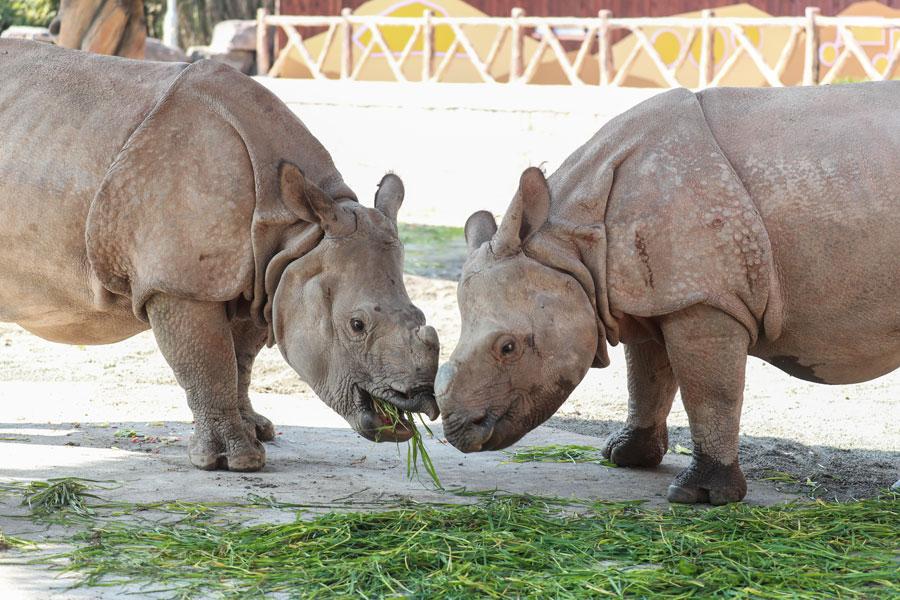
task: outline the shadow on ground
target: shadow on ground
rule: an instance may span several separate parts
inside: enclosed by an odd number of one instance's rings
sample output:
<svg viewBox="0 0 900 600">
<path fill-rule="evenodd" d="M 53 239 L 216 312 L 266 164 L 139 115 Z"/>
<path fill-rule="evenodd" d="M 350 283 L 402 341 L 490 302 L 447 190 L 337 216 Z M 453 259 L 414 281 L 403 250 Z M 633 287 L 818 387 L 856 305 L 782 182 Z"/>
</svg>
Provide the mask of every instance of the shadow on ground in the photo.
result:
<svg viewBox="0 0 900 600">
<path fill-rule="evenodd" d="M 848 449 L 822 445 L 808 445 L 783 438 L 741 435 L 740 464 L 748 480 L 771 481 L 779 491 L 818 498 L 843 500 L 871 497 L 883 489 L 890 487 L 900 476 L 900 451 L 888 451 L 867 449 Z M 546 423 L 548 427 L 604 439 L 624 425 L 622 421 L 587 419 L 581 417 L 555 416 Z M 689 450 L 693 447 L 688 427 L 669 426 L 669 451 L 679 445 Z"/>
</svg>

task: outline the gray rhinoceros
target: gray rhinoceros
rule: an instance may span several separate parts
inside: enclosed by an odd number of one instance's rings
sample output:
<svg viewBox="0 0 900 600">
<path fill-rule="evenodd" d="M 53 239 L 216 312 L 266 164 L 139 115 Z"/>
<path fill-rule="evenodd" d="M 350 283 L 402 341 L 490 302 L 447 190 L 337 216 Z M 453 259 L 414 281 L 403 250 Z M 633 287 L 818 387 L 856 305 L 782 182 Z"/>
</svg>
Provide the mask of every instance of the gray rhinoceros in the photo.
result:
<svg viewBox="0 0 900 600">
<path fill-rule="evenodd" d="M 404 192 L 400 179 L 390 174 L 379 183 L 374 209 L 361 206 L 336 169 L 328 152 L 282 102 L 255 81 L 217 63 L 149 63 L 92 55 L 29 42 L 0 40 L 0 321 L 14 322 L 45 339 L 66 343 L 97 344 L 116 342 L 150 328 L 186 395 L 196 423 L 189 450 L 191 463 L 202 469 L 260 470 L 266 454 L 258 440 L 273 439 L 273 424 L 252 410 L 248 395 L 252 362 L 263 345 L 277 343 L 285 359 L 322 399 L 368 439 L 408 439 L 409 426 L 386 432 L 371 399 L 381 397 L 402 409 L 438 415 L 432 389 L 439 353 L 437 336 L 405 292 L 396 220 Z"/>
<path fill-rule="evenodd" d="M 470 252 L 458 290 L 462 321 L 461 340 L 437 377 L 436 392 L 448 440 L 465 452 L 500 449 L 511 444 L 552 415 L 592 366 L 607 366 L 607 343 L 624 342 L 628 371 L 629 409 L 625 427 L 609 439 L 604 454 L 621 466 L 656 466 L 667 450 L 666 418 L 679 387 L 689 419 L 694 446 L 693 463 L 676 477 L 667 494 L 670 502 L 722 504 L 743 499 L 747 485 L 738 463 L 738 433 L 747 354 L 760 357 L 796 377 L 829 384 L 861 382 L 900 367 L 900 82 L 780 90 L 714 89 L 695 94 L 683 89 L 661 94 L 614 119 L 569 158 L 547 181 L 538 168 L 527 169 L 498 231 L 490 213 L 474 213 L 464 228 Z"/>
</svg>

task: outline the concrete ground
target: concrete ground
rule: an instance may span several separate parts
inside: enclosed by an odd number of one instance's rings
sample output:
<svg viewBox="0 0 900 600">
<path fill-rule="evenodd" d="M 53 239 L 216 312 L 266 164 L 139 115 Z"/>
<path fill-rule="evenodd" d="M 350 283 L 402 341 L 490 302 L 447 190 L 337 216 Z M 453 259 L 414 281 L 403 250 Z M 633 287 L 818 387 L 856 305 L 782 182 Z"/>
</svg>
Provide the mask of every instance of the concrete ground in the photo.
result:
<svg viewBox="0 0 900 600">
<path fill-rule="evenodd" d="M 190 466 L 185 452 L 192 420 L 182 393 L 148 332 L 112 346 L 89 347 L 67 346 L 45 342 L 13 325 L 0 324 L 0 396 L 4 412 L 0 420 L 0 482 L 71 476 L 117 482 L 112 489 L 100 492 L 105 499 L 140 502 L 181 499 L 188 501 L 243 501 L 252 493 L 294 503 L 327 503 L 350 496 L 354 501 L 405 498 L 421 501 L 460 501 L 454 495 L 435 491 L 425 482 L 405 479 L 405 450 L 393 444 L 374 444 L 359 437 L 303 384 L 275 350 L 265 350 L 256 364 L 252 396 L 255 408 L 277 423 L 278 439 L 267 445 L 267 467 L 260 473 L 201 472 Z M 742 460 L 751 480 L 747 502 L 769 504 L 807 495 L 849 497 L 869 494 L 892 483 L 898 474 L 900 408 L 895 400 L 900 390 L 900 372 L 860 386 L 828 387 L 797 381 L 758 361 L 750 361 L 743 427 Z M 612 500 L 645 500 L 652 506 L 665 507 L 664 494 L 669 481 L 690 459 L 671 452 L 658 470 L 615 469 L 593 464 L 507 464 L 502 452 L 463 455 L 443 441 L 439 424 L 427 446 L 445 486 Z M 522 439 L 519 446 L 555 443 L 597 445 L 624 418 L 626 391 L 623 355 L 617 347 L 611 368 L 592 371 L 554 419 Z M 43 568 L 26 564 L 14 553 L 5 553 L 0 566 L 0 588 L 4 598 L 115 598 L 123 589 L 66 590 L 71 580 L 47 576 Z M 459 335 L 454 282 L 408 275 L 406 283 L 412 297 L 438 329 L 446 357 Z M 14 515 L 25 514 L 16 495 L 0 496 L 0 531 L 39 540 L 43 529 Z M 671 417 L 672 442 L 690 446 L 683 409 L 678 401 Z M 769 481 L 770 469 L 788 472 L 801 483 L 793 485 Z M 264 511 L 253 514 L 256 519 L 284 519 L 284 513 Z"/>
</svg>

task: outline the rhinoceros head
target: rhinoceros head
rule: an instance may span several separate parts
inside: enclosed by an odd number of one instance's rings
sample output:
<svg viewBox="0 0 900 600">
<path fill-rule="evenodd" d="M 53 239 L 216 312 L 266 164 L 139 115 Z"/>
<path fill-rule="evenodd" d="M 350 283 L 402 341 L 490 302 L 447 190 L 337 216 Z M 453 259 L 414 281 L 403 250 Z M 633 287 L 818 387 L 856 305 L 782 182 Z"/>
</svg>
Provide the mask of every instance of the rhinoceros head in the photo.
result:
<svg viewBox="0 0 900 600">
<path fill-rule="evenodd" d="M 469 255 L 463 269 L 457 295 L 462 319 L 461 337 L 448 362 L 441 366 L 435 386 L 447 440 L 464 452 L 501 449 L 515 442 L 554 413 L 590 368 L 597 348 L 598 335 L 593 307 L 582 286 L 571 276 L 530 257 L 529 246 L 549 217 L 550 190 L 541 170 L 532 167 L 524 172 L 516 195 L 498 230 L 492 215 L 484 211 L 473 214 L 464 226 Z"/>
<path fill-rule="evenodd" d="M 307 180 L 293 164 L 283 163 L 279 172 L 282 202 L 305 222 L 318 224 L 325 235 L 310 250 L 280 269 L 277 255 L 266 272 L 275 271 L 277 280 L 272 303 L 271 320 L 274 338 L 286 360 L 328 405 L 345 418 L 364 437 L 378 441 L 404 441 L 413 434 L 407 422 L 392 431 L 384 429 L 387 423 L 373 405 L 374 398 L 383 399 L 404 411 L 426 412 L 433 420 L 439 412 L 432 392 L 440 347 L 435 329 L 426 325 L 423 313 L 412 303 L 405 288 L 402 269 L 403 251 L 397 232 L 397 214 L 403 199 L 403 184 L 396 175 L 385 175 L 375 196 L 375 208 L 367 208 L 354 201 L 335 201 Z"/>
</svg>

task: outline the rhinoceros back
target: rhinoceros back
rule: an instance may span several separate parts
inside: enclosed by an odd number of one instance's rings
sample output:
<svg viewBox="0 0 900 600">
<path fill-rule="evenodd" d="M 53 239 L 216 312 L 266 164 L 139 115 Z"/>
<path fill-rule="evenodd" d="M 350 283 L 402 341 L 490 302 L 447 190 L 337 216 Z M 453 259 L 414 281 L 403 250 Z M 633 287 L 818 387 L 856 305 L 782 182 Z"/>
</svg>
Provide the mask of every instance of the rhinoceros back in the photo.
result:
<svg viewBox="0 0 900 600">
<path fill-rule="evenodd" d="M 588 142 L 568 158 L 550 180 L 553 199 L 552 219 L 582 226 L 579 236 L 588 240 L 579 251 L 596 282 L 597 309 L 609 332 L 616 329 L 609 311 L 647 317 L 671 313 L 694 304 L 708 304 L 721 309 L 743 324 L 754 341 L 763 325 L 770 336 L 778 338 L 780 325 L 779 293 L 769 239 L 757 209 L 711 133 L 695 93 L 682 89 L 661 94 L 611 120 Z"/>
<path fill-rule="evenodd" d="M 157 292 L 206 301 L 248 300 L 261 325 L 266 302 L 265 275 L 270 258 L 309 226 L 281 201 L 278 167 L 286 159 L 299 167 L 307 179 L 335 198 L 355 199 L 323 146 L 278 98 L 248 77 L 224 65 L 206 60 L 186 67 L 140 124 L 109 168 L 93 202 L 88 219 L 87 236 L 89 262 L 105 288 L 131 299 L 134 314 L 143 321 L 145 300 Z"/>
<path fill-rule="evenodd" d="M 186 65 L 167 63 L 144 63 L 65 50 L 46 44 L 16 40 L 0 40 L 0 128 L 3 150 L 0 154 L 0 201 L 7 202 L 18 197 L 27 197 L 41 206 L 42 212 L 63 202 L 90 202 L 108 168 L 130 135 Z"/>
<path fill-rule="evenodd" d="M 258 317 L 266 304 L 265 272 L 269 259 L 307 226 L 281 203 L 277 170 L 282 160 L 292 161 L 314 183 L 335 198 L 356 200 L 322 145 L 279 99 L 251 79 L 228 67 L 207 61 L 191 64 L 165 64 L 104 57 L 32 43 L 0 41 L 0 127 L 4 149 L 0 154 L 0 201 L 6 220 L 1 226 L 12 242 L 0 250 L 0 261 L 9 289 L 36 285 L 32 274 L 36 259 L 53 267 L 41 296 L 60 296 L 52 305 L 65 312 L 103 311 L 111 303 L 130 302 L 133 314 L 145 321 L 144 302 L 155 292 L 211 301 L 229 301 L 241 296 L 251 301 Z M 21 310 L 0 317 L 18 320 Z M 29 265 L 17 274 L 9 265 Z"/>
<path fill-rule="evenodd" d="M 93 55 L 28 41 L 0 40 L 0 240 L 0 319 L 17 322 L 51 339 L 64 339 L 61 328 L 69 332 L 91 330 L 95 332 L 79 342 L 92 343 L 101 339 L 100 326 L 88 327 L 80 319 L 104 304 L 106 313 L 113 309 L 110 297 L 89 270 L 84 232 L 89 208 L 109 166 L 136 127 L 185 65 L 146 63 Z M 118 327 L 129 328 L 120 316 Z"/>
<path fill-rule="evenodd" d="M 900 358 L 900 301 L 900 153 L 900 81 L 771 90 L 722 89 L 705 91 L 699 96 L 710 128 L 758 208 L 770 237 L 783 291 L 785 338 L 776 346 L 759 349 L 772 355 L 807 356 L 807 364 L 816 364 L 817 377 L 833 383 L 849 383 L 875 377 L 897 367 L 890 354 Z"/>
</svg>

